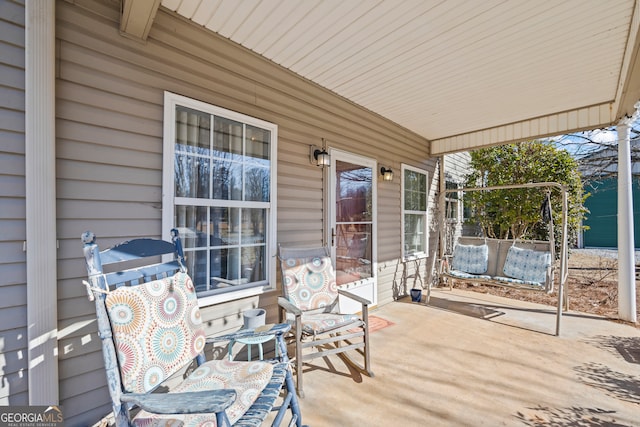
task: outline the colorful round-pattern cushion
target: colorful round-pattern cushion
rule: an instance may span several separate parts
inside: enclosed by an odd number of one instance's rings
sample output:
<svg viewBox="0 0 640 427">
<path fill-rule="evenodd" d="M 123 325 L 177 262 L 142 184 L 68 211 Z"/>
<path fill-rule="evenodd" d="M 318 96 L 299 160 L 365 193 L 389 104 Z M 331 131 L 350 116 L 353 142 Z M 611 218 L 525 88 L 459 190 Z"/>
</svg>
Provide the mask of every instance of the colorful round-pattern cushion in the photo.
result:
<svg viewBox="0 0 640 427">
<path fill-rule="evenodd" d="M 319 257 L 297 258 L 284 259 L 281 264 L 283 275 L 283 282 L 287 297 L 292 303 L 302 310 L 309 310 L 323 307 L 331 305 L 338 296 L 335 275 L 330 257 L 325 256 Z"/>
<path fill-rule="evenodd" d="M 120 366 L 123 386 L 127 392 L 146 392 L 156 387 L 159 383 L 196 357 L 204 348 L 205 338 L 194 288 L 191 280 L 186 273 L 178 273 L 171 277 L 129 287 L 121 287 L 108 294 L 105 301 L 111 323 Z"/>
<path fill-rule="evenodd" d="M 232 425 L 250 408 L 270 380 L 273 372 L 273 365 L 266 362 L 246 362 L 222 360 L 213 360 L 205 363 L 192 372 L 187 379 L 173 389 L 170 393 L 187 392 L 222 389 L 234 389 L 238 396 L 226 412 Z M 156 426 L 179 425 L 194 427 L 203 427 L 216 426 L 214 414 L 173 415 L 167 415 L 151 414 L 142 410 L 134 419 L 135 426 Z"/>
</svg>

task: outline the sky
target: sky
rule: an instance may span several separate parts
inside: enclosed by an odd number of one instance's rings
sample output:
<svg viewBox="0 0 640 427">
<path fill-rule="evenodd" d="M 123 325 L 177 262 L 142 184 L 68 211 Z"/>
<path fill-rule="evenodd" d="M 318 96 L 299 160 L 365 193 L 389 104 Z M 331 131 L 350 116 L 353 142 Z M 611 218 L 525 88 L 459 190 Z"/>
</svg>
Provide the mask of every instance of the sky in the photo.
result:
<svg viewBox="0 0 640 427">
<path fill-rule="evenodd" d="M 545 140 L 553 144 L 558 148 L 567 150 L 571 155 L 578 159 L 601 149 L 608 147 L 617 147 L 617 140 L 618 136 L 615 127 L 604 129 L 599 129 L 552 137 Z M 640 120 L 633 123 L 631 134 L 631 139 L 636 139 L 640 137 Z"/>
</svg>

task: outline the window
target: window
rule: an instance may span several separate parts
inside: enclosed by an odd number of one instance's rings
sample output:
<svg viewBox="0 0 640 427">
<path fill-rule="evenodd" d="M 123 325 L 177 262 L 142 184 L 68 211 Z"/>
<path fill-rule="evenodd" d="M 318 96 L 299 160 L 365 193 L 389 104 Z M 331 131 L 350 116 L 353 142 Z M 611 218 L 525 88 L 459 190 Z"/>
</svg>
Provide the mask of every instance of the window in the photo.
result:
<svg viewBox="0 0 640 427">
<path fill-rule="evenodd" d="M 402 165 L 402 187 L 403 201 L 402 216 L 403 238 L 403 258 L 418 257 L 423 257 L 427 256 L 428 246 L 428 238 L 427 227 L 428 223 L 427 206 L 428 202 L 427 195 L 427 172 L 407 165 Z"/>
<path fill-rule="evenodd" d="M 459 192 L 447 192 L 445 196 L 445 214 L 447 221 L 453 223 L 457 223 L 460 216 L 459 199 Z M 445 183 L 445 189 L 450 190 L 459 188 L 458 184 L 452 181 L 447 180 Z"/>
<path fill-rule="evenodd" d="M 163 226 L 165 234 L 172 228 L 178 228 L 183 241 L 187 266 L 199 297 L 233 293 L 233 298 L 260 292 L 268 283 L 274 283 L 275 270 L 270 261 L 275 253 L 275 178 L 277 125 L 167 92 L 165 92 L 165 116 L 163 188 Z M 210 302 L 216 302 L 230 298 L 214 299 Z"/>
</svg>

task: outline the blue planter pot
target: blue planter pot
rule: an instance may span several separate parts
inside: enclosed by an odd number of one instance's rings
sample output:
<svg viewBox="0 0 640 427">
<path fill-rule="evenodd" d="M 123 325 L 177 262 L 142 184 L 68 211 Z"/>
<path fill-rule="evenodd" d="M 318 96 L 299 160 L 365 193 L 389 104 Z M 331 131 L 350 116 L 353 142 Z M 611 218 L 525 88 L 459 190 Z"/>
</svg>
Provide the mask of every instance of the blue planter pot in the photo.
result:
<svg viewBox="0 0 640 427">
<path fill-rule="evenodd" d="M 410 290 L 410 294 L 412 302 L 420 302 L 421 300 L 422 294 L 422 290 L 420 289 L 415 289 L 415 288 Z"/>
</svg>

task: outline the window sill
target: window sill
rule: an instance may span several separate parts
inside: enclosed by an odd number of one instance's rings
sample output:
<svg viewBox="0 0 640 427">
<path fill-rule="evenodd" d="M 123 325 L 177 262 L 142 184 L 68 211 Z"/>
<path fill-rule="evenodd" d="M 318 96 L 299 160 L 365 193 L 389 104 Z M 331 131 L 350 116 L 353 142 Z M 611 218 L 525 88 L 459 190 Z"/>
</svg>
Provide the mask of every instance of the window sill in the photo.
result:
<svg viewBox="0 0 640 427">
<path fill-rule="evenodd" d="M 424 253 L 415 253 L 417 254 L 407 255 L 403 256 L 403 262 L 408 262 L 417 260 L 421 260 L 427 258 L 428 258 L 428 254 Z"/>
<path fill-rule="evenodd" d="M 263 294 L 272 290 L 272 288 L 265 286 L 255 286 L 247 289 L 206 296 L 198 298 L 198 304 L 200 308 L 202 308 L 232 301 Z"/>
</svg>

